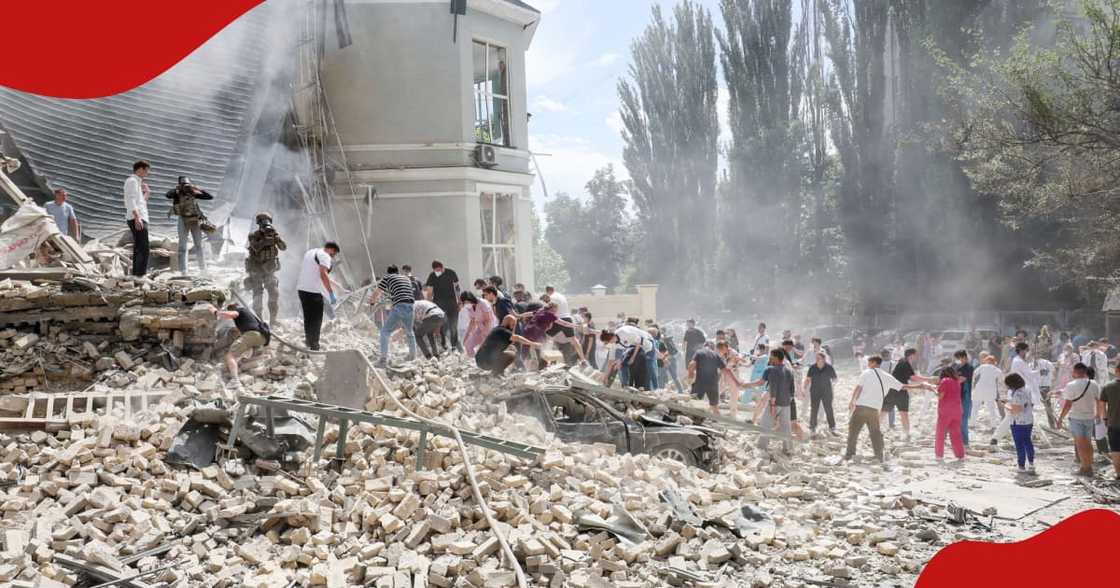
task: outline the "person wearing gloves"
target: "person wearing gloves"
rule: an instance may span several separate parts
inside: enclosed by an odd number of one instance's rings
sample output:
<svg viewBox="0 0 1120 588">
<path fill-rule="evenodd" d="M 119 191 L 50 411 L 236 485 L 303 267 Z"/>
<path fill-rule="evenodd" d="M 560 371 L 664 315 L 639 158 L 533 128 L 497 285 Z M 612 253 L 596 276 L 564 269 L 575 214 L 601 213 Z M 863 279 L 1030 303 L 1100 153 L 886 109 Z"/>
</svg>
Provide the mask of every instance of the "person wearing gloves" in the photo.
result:
<svg viewBox="0 0 1120 588">
<path fill-rule="evenodd" d="M 340 246 L 334 242 L 326 242 L 323 247 L 309 250 L 304 255 L 297 284 L 297 288 L 303 316 L 306 347 L 311 350 L 319 350 L 319 340 L 326 300 L 332 305 L 338 303 L 329 275 L 334 259 L 340 252 Z"/>
</svg>

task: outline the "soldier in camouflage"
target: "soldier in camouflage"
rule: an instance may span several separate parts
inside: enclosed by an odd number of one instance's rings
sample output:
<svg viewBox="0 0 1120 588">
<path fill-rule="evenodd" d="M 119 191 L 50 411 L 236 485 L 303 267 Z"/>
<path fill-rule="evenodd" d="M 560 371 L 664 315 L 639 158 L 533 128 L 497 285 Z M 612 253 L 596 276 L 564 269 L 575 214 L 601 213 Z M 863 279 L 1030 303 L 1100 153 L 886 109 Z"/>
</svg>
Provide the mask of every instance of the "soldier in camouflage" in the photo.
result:
<svg viewBox="0 0 1120 588">
<path fill-rule="evenodd" d="M 172 213 L 178 217 L 178 268 L 180 273 L 186 275 L 188 264 L 187 256 L 188 250 L 188 237 L 193 238 L 199 269 L 204 275 L 206 271 L 203 232 L 209 232 L 209 224 L 198 203 L 199 200 L 212 200 L 213 196 L 207 192 L 196 187 L 187 176 L 179 176 L 177 186 L 166 194 L 167 198 L 173 201 Z"/>
<path fill-rule="evenodd" d="M 280 268 L 279 252 L 286 250 L 287 246 L 273 226 L 271 214 L 263 212 L 256 216 L 258 229 L 250 234 L 248 240 L 248 256 L 245 263 L 247 277 L 244 282 L 245 287 L 253 293 L 253 309 L 257 316 L 262 316 L 263 296 L 264 290 L 268 290 L 269 322 L 277 321 L 279 306 L 278 279 L 276 275 Z"/>
</svg>

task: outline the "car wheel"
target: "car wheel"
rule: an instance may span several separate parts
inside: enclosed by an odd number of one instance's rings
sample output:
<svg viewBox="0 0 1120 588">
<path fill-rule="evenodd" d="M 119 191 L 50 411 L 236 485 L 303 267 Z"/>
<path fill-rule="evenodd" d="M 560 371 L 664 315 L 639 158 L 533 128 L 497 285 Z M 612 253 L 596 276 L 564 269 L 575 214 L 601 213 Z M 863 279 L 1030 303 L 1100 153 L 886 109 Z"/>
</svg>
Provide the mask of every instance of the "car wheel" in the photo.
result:
<svg viewBox="0 0 1120 588">
<path fill-rule="evenodd" d="M 675 445 L 660 446 L 651 451 L 652 455 L 663 458 L 674 460 L 692 466 L 696 466 L 697 462 L 695 457 L 691 451 L 681 446 Z"/>
</svg>

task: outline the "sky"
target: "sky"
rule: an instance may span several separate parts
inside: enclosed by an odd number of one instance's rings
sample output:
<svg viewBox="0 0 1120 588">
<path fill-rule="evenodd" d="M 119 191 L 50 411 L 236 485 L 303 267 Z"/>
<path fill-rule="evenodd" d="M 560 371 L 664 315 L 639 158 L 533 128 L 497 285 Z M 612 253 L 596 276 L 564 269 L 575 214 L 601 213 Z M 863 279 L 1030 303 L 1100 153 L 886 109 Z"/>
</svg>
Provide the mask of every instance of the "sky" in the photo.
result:
<svg viewBox="0 0 1120 588">
<path fill-rule="evenodd" d="M 530 149 L 535 153 L 549 196 L 564 192 L 574 196 L 586 196 L 585 185 L 596 169 L 613 162 L 619 176 L 627 177 L 622 162 L 621 120 L 618 113 L 617 80 L 627 74 L 631 41 L 638 36 L 649 22 L 651 7 L 659 3 L 666 15 L 671 15 L 673 2 L 650 0 L 526 0 L 544 14 L 526 58 L 528 109 L 533 115 L 530 124 Z M 538 210 L 542 208 L 546 199 L 539 176 L 533 190 Z M 719 23 L 718 0 L 699 0 L 710 10 L 715 21 Z"/>
</svg>

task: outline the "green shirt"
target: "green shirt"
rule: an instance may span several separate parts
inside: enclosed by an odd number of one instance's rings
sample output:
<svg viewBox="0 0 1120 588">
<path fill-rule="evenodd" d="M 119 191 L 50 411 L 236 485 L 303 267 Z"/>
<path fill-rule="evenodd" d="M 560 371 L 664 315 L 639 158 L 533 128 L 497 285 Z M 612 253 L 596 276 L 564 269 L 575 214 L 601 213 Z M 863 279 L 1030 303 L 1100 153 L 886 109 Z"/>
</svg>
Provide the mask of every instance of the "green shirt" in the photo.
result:
<svg viewBox="0 0 1120 588">
<path fill-rule="evenodd" d="M 1120 427 L 1120 380 L 1114 380 L 1102 388 L 1100 399 L 1107 403 L 1106 422 L 1109 427 Z"/>
</svg>

